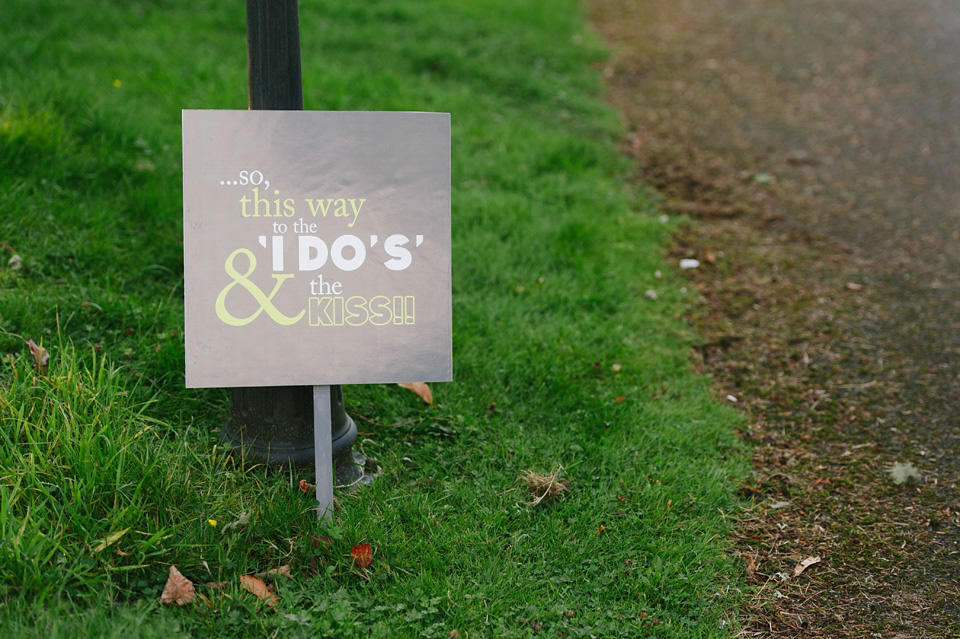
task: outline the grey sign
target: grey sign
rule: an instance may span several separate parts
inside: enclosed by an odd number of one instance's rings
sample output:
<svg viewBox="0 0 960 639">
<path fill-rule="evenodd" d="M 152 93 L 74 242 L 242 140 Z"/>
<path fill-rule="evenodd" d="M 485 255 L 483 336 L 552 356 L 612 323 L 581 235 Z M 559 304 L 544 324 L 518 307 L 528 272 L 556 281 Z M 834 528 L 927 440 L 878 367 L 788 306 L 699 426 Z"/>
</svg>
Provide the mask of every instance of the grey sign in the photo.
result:
<svg viewBox="0 0 960 639">
<path fill-rule="evenodd" d="M 183 159 L 186 376 L 187 387 L 314 385 L 451 380 L 452 372 L 449 114 L 431 113 L 269 111 L 183 111 Z"/>
</svg>

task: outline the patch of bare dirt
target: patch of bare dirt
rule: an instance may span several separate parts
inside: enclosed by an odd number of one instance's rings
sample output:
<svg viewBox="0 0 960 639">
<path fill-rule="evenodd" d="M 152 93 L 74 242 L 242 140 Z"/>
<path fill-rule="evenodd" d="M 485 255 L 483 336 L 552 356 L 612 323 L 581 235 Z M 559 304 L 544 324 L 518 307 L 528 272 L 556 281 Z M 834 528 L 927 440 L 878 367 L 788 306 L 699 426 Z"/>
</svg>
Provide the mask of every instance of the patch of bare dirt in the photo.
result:
<svg viewBox="0 0 960 639">
<path fill-rule="evenodd" d="M 754 446 L 754 475 L 740 490 L 748 506 L 733 538 L 745 573 L 741 636 L 767 637 L 960 637 L 960 498 L 954 477 L 940 469 L 934 440 L 916 430 L 917 420 L 929 419 L 913 388 L 935 389 L 944 371 L 922 368 L 890 342 L 877 337 L 875 326 L 896 324 L 875 285 L 862 277 L 875 266 L 865 253 L 826 234 L 816 220 L 825 215 L 841 215 L 850 204 L 829 187 L 835 157 L 823 150 L 809 150 L 799 127 L 829 125 L 829 117 L 798 123 L 793 147 L 789 122 L 778 121 L 778 135 L 768 139 L 756 132 L 773 122 L 764 113 L 791 113 L 783 88 L 758 59 L 753 65 L 729 53 L 737 32 L 717 11 L 724 2 L 595 0 L 588 4 L 591 20 L 617 53 L 605 71 L 612 97 L 632 127 L 623 149 L 637 160 L 637 177 L 664 194 L 664 209 L 697 219 L 677 239 L 671 257 L 699 259 L 702 267 L 687 272 L 704 302 L 691 318 L 704 337 L 694 356 L 700 368 L 715 378 L 718 398 L 733 397 L 748 419 L 742 436 Z M 908 462 L 921 477 L 901 483 L 891 468 Z"/>
</svg>

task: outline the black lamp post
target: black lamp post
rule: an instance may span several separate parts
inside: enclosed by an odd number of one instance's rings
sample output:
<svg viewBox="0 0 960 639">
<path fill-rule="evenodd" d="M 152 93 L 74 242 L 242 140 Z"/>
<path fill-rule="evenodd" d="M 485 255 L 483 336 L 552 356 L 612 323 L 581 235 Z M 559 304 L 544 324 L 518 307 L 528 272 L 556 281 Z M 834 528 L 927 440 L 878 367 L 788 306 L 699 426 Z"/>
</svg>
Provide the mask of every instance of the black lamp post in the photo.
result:
<svg viewBox="0 0 960 639">
<path fill-rule="evenodd" d="M 312 386 L 237 388 L 233 390 L 230 415 L 221 432 L 221 439 L 243 450 L 245 456 L 257 462 L 275 465 L 314 465 L 314 430 Z M 303 110 L 298 9 L 298 0 L 246 0 L 248 49 L 249 108 L 255 110 Z M 355 457 L 352 448 L 357 436 L 356 424 L 345 412 L 341 386 L 331 386 L 332 440 L 337 484 L 342 486 L 356 483 L 364 477 L 363 468 Z"/>
</svg>

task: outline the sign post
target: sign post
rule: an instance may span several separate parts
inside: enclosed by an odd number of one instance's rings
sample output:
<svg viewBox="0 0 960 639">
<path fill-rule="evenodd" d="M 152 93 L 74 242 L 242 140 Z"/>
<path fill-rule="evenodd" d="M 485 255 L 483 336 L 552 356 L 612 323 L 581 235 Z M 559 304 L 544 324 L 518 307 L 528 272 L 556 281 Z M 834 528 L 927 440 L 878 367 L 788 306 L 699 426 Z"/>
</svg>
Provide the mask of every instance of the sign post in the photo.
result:
<svg viewBox="0 0 960 639">
<path fill-rule="evenodd" d="M 331 431 L 331 415 L 330 386 L 313 386 L 313 399 L 316 483 L 316 496 L 319 504 L 318 513 L 318 519 L 328 520 L 332 517 L 333 507 L 333 461 Z"/>
</svg>

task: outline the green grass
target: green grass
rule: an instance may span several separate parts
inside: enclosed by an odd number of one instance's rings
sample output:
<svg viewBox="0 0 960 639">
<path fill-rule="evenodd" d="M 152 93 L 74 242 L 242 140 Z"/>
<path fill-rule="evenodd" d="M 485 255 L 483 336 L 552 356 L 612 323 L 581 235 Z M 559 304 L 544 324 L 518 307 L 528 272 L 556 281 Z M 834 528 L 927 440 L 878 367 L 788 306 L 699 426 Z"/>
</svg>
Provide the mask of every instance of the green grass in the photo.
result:
<svg viewBox="0 0 960 639">
<path fill-rule="evenodd" d="M 307 474 L 249 466 L 218 444 L 217 429 L 227 412 L 227 392 L 183 388 L 180 109 L 246 107 L 243 5 L 198 1 L 102 3 L 9 0 L 0 27 L 0 238 L 7 243 L 0 271 L 0 623 L 3 636 L 72 637 L 280 636 L 409 637 L 488 636 L 729 637 L 740 578 L 724 538 L 737 507 L 731 491 L 745 464 L 734 435 L 737 416 L 711 398 L 708 381 L 691 373 L 688 352 L 694 337 L 681 319 L 689 297 L 662 260 L 668 234 L 648 196 L 629 184 L 630 167 L 616 152 L 622 124 L 604 102 L 594 65 L 604 56 L 573 1 L 304 2 L 301 11 L 305 104 L 308 109 L 437 110 L 453 114 L 454 383 L 434 386 L 436 408 L 394 385 L 345 387 L 348 412 L 361 418 L 361 450 L 382 462 L 384 477 L 343 501 L 334 523 L 320 526 L 296 483 Z M 276 584 L 280 605 L 272 611 L 237 593 L 180 609 L 161 608 L 158 600 L 171 562 L 198 585 L 291 564 L 295 575 Z M 531 508 L 517 478 L 525 468 L 547 470 L 561 464 L 571 489 L 565 500 Z M 351 568 L 350 547 L 365 540 L 377 549 L 368 580 Z M 46 376 L 35 371 L 24 339 L 42 342 L 52 355 Z M 219 531 L 247 511 L 250 524 L 226 535 Z M 20 269 L 5 266 L 13 251 L 22 258 Z M 314 534 L 330 538 L 330 548 L 315 546 Z"/>
</svg>

